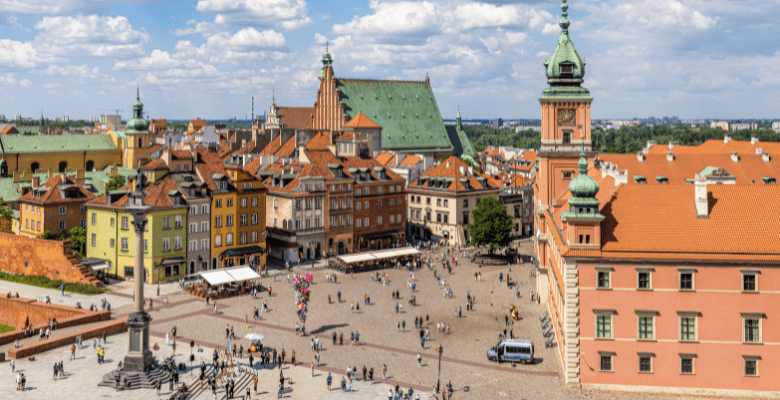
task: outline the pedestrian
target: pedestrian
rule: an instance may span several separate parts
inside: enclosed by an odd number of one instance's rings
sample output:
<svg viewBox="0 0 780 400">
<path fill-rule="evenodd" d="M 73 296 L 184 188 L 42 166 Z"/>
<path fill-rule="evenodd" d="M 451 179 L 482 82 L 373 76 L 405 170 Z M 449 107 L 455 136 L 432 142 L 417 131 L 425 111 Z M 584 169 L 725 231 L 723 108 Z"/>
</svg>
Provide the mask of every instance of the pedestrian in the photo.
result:
<svg viewBox="0 0 780 400">
<path fill-rule="evenodd" d="M 311 362 L 310 369 L 311 367 L 311 377 L 315 376 L 314 375 L 314 362 Z"/>
<path fill-rule="evenodd" d="M 418 352 L 417 357 L 418 367 L 421 367 L 421 356 Z"/>
<path fill-rule="evenodd" d="M 387 368 L 386 364 L 383 364 L 382 372 L 383 374 L 383 379 L 387 379 Z"/>
<path fill-rule="evenodd" d="M 71 351 L 71 355 L 70 360 L 75 360 L 75 354 L 76 348 L 75 344 L 72 344 L 70 349 Z"/>
<path fill-rule="evenodd" d="M 161 379 L 158 379 L 156 383 L 156 394 L 159 395 L 160 395 L 162 382 Z"/>
<path fill-rule="evenodd" d="M 153 310 L 153 298 L 150 298 L 150 303 L 149 301 L 150 306 L 150 310 Z M 208 296 L 207 298 L 207 306 L 208 304 Z"/>
<path fill-rule="evenodd" d="M 15 358 L 11 358 L 10 362 L 11 370 L 12 368 L 12 373 L 16 372 L 15 371 Z"/>
<path fill-rule="evenodd" d="M 332 337 L 333 345 L 335 346 L 337 342 L 337 336 L 335 332 L 332 333 Z"/>
<path fill-rule="evenodd" d="M 256 395 L 257 393 L 258 378 L 257 375 L 255 375 L 253 381 L 254 391 Z"/>
<path fill-rule="evenodd" d="M 251 400 L 251 392 L 249 387 L 247 385 L 246 391 L 246 395 L 244 399 L 245 400 Z"/>
<path fill-rule="evenodd" d="M 332 390 L 331 389 L 332 382 L 332 378 L 331 373 L 328 373 L 327 380 L 326 378 L 328 391 Z"/>
<path fill-rule="evenodd" d="M 58 372 L 58 368 L 59 366 L 56 362 L 53 367 L 53 373 L 54 371 L 53 380 L 57 381 Z"/>
</svg>

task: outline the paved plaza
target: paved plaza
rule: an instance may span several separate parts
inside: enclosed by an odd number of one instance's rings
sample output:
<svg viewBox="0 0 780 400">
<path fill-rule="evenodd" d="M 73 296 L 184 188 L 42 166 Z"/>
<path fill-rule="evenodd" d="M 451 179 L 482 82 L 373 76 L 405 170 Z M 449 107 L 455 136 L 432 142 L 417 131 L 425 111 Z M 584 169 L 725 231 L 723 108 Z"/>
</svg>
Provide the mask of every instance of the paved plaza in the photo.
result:
<svg viewBox="0 0 780 400">
<path fill-rule="evenodd" d="M 337 274 L 337 282 L 328 282 L 325 276 L 334 272 L 323 268 L 295 267 L 292 272 L 313 272 L 314 276 L 305 337 L 297 336 L 294 328 L 296 321 L 294 294 L 285 272 L 278 271 L 276 277 L 262 278 L 262 284 L 273 288 L 271 297 L 265 290 L 254 300 L 246 296 L 218 301 L 218 314 L 203 300 L 179 291 L 176 284 L 163 285 L 162 297 L 168 299 L 168 306 L 156 299 L 150 329 L 152 341 L 162 348 L 154 353 L 158 360 L 171 355 L 171 348 L 165 344 L 165 333 L 177 327 L 177 358 L 188 359 L 190 339 L 204 350 L 195 359 L 210 362 L 212 349 L 226 344 L 225 328 L 232 325 L 239 340 L 231 342 L 248 348 L 249 342 L 241 338 L 252 332 L 264 335 L 263 345 L 287 352 L 287 360 L 295 350 L 297 366 L 285 365 L 285 376 L 292 377 L 295 383 L 285 399 L 387 399 L 388 388 L 397 384 L 406 390 L 411 387 L 424 400 L 428 399 L 437 379 L 438 358 L 433 347 L 442 344 L 441 382 L 452 382 L 456 399 L 657 399 L 663 396 L 573 390 L 562 387 L 555 347 L 545 348 L 539 320 L 545 306 L 529 301 L 528 296 L 533 287 L 532 266 L 528 264 L 507 266 L 474 266 L 458 254 L 459 265 L 452 268 L 452 274 L 439 270 L 454 296 L 446 297 L 429 269 L 413 271 L 392 269 L 379 271 L 387 274 L 387 286 L 370 278 L 373 273 Z M 108 337 L 106 364 L 98 365 L 90 341 L 87 348 L 77 351 L 77 361 L 68 361 L 69 349 L 62 348 L 39 355 L 35 361 L 19 360 L 16 367 L 27 375 L 29 392 L 23 395 L 15 390 L 15 380 L 7 361 L 0 368 L 0 396 L 6 398 L 30 397 L 48 399 L 117 397 L 129 399 L 156 398 L 153 391 L 143 390 L 120 392 L 97 385 L 103 375 L 113 369 L 125 353 L 126 335 Z M 532 365 L 497 364 L 486 359 L 485 353 L 510 326 L 516 338 L 533 340 L 537 362 Z M 374 369 L 375 383 L 355 381 L 356 392 L 326 391 L 325 378 L 329 372 L 333 374 L 334 390 L 349 366 L 362 370 L 363 366 Z M 273 398 L 278 386 L 278 370 L 260 370 L 259 398 Z M 129 314 L 128 294 L 121 291 L 98 296 L 121 305 L 112 308 L 113 318 Z M 310 366 L 314 359 L 311 343 L 312 338 L 320 338 L 321 362 L 312 379 Z M 422 347 L 414 323 L 415 317 L 421 317 L 430 331 L 430 338 Z M 64 380 L 52 381 L 52 364 L 63 359 L 67 376 Z M 511 304 L 518 306 L 521 318 L 513 325 L 504 325 Z M 271 310 L 256 321 L 253 317 L 254 307 L 260 308 L 265 300 Z M 497 276 L 508 274 L 519 285 L 510 289 Z M 466 311 L 466 293 L 476 296 L 473 311 Z M 344 337 L 344 345 L 332 344 L 332 332 Z M 360 332 L 360 345 L 351 345 L 350 334 Z M 449 326 L 449 333 L 435 331 L 438 322 Z M 521 242 L 522 254 L 530 254 L 530 242 Z M 237 398 L 244 398 L 244 386 L 236 389 Z M 382 377 L 382 367 L 387 364 L 388 379 Z M 475 281 L 474 272 L 482 272 L 482 281 Z M 395 300 L 390 293 L 396 289 L 401 299 Z M 0 292 L 7 291 L 6 282 L 0 282 Z M 410 296 L 416 296 L 416 306 L 409 304 Z M 191 382 L 188 373 L 182 375 L 183 382 Z M 395 309 L 396 301 L 404 306 L 398 313 Z M 409 280 L 417 285 L 413 292 L 408 286 Z M 457 306 L 462 307 L 462 318 L 456 315 Z M 211 395 L 204 393 L 198 398 L 211 400 Z M 363 296 L 370 296 L 370 304 L 364 304 Z M 146 294 L 155 294 L 155 290 L 148 286 Z M 166 389 L 159 398 L 168 398 Z M 405 329 L 398 329 L 399 323 L 405 323 Z M 417 354 L 423 358 L 418 366 Z M 88 302 L 100 303 L 97 298 Z"/>
</svg>

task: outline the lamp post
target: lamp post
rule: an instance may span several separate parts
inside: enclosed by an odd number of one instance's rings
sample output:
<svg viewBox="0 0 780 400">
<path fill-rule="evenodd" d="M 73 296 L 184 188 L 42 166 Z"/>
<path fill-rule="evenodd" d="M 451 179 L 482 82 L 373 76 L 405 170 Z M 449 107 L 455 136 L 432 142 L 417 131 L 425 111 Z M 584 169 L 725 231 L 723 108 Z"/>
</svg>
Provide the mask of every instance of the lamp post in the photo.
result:
<svg viewBox="0 0 780 400">
<path fill-rule="evenodd" d="M 442 345 L 437 346 L 435 349 L 438 354 L 438 372 L 436 389 L 436 393 L 439 393 L 440 387 L 440 382 L 441 362 L 441 358 L 443 350 L 443 349 Z"/>
<path fill-rule="evenodd" d="M 157 266 L 157 279 L 158 283 L 157 288 L 157 297 L 161 296 L 160 295 L 160 282 L 161 278 L 160 276 L 162 268 L 162 262 L 159 262 Z"/>
</svg>

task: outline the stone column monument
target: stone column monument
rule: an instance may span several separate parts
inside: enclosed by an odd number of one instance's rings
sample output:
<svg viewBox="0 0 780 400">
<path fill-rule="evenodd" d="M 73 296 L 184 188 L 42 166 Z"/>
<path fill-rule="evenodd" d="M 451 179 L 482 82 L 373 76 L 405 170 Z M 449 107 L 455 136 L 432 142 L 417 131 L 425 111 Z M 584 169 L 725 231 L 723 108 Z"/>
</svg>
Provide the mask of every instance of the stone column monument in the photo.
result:
<svg viewBox="0 0 780 400">
<path fill-rule="evenodd" d="M 135 231 L 135 252 L 134 275 L 135 282 L 134 291 L 134 310 L 129 316 L 127 321 L 129 340 L 128 353 L 125 357 L 124 364 L 124 371 L 132 373 L 141 373 L 148 372 L 151 366 L 153 357 L 149 347 L 149 325 L 152 317 L 143 310 L 144 298 L 144 285 L 146 274 L 143 257 L 144 251 L 144 234 L 147 224 L 146 213 L 153 207 L 144 203 L 144 189 L 147 185 L 146 178 L 139 169 L 135 178 L 135 191 L 129 194 L 126 209 L 133 217 L 133 224 Z"/>
</svg>

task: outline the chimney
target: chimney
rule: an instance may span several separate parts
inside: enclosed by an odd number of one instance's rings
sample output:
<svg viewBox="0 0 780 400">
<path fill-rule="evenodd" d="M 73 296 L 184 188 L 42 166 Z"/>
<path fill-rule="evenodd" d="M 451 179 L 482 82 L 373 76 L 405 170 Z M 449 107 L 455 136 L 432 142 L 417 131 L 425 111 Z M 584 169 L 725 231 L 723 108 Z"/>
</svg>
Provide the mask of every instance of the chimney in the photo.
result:
<svg viewBox="0 0 780 400">
<path fill-rule="evenodd" d="M 707 181 L 705 176 L 697 174 L 695 178 L 694 187 L 695 185 L 695 206 L 698 218 L 708 218 L 709 206 L 708 202 Z"/>
<path fill-rule="evenodd" d="M 769 163 L 770 161 L 770 156 L 768 152 L 763 152 L 761 156 L 764 163 Z"/>
<path fill-rule="evenodd" d="M 47 174 L 47 180 L 49 180 L 53 177 L 53 173 L 51 169 L 48 169 Z"/>
<path fill-rule="evenodd" d="M 32 179 L 32 188 L 37 188 L 39 185 L 40 187 L 40 177 L 38 177 L 34 176 Z"/>
<path fill-rule="evenodd" d="M 671 150 L 676 146 L 680 144 L 676 142 L 669 142 L 668 146 L 668 150 Z"/>
<path fill-rule="evenodd" d="M 83 181 L 85 178 L 85 173 L 84 169 L 77 169 L 76 172 L 76 177 L 77 181 Z"/>
<path fill-rule="evenodd" d="M 673 162 L 675 158 L 673 152 L 671 151 L 667 151 L 666 155 L 668 163 L 669 162 Z"/>
<path fill-rule="evenodd" d="M 72 255 L 72 251 L 71 244 L 72 244 L 70 239 L 67 239 L 62 242 L 63 252 L 63 254 L 67 256 L 71 256 Z"/>
<path fill-rule="evenodd" d="M 446 168 L 448 169 L 450 167 L 450 163 L 448 160 L 446 163 Z"/>
<path fill-rule="evenodd" d="M 465 175 L 465 167 L 463 166 L 459 166 L 459 170 L 461 175 Z"/>
<path fill-rule="evenodd" d="M 729 143 L 732 139 L 732 137 L 731 133 L 728 133 L 724 134 L 724 144 L 725 144 Z"/>
<path fill-rule="evenodd" d="M 19 183 L 20 181 L 20 173 L 17 171 L 13 171 L 13 183 Z"/>
<path fill-rule="evenodd" d="M 759 138 L 758 135 L 751 135 L 751 145 L 754 145 L 759 142 Z"/>
<path fill-rule="evenodd" d="M 738 152 L 734 151 L 732 151 L 731 154 L 731 158 L 733 162 L 738 163 L 739 161 L 739 157 Z"/>
<path fill-rule="evenodd" d="M 638 151 L 637 154 L 637 158 L 639 162 L 644 162 L 645 158 L 645 156 L 644 152 L 640 151 Z"/>
</svg>

